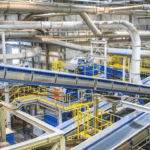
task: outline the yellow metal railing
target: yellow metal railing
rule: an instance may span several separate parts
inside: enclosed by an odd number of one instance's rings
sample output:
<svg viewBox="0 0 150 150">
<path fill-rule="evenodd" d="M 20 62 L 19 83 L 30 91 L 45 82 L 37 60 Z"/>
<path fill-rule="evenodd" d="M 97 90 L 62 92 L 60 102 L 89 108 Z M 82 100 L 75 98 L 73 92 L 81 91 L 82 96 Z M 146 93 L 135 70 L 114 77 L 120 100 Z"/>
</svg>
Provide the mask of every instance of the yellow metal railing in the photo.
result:
<svg viewBox="0 0 150 150">
<path fill-rule="evenodd" d="M 18 84 L 20 85 L 15 85 L 10 88 L 9 91 L 10 92 L 14 91 L 15 88 L 15 92 L 21 87 L 19 86 L 23 86 L 23 84 Z M 0 97 L 1 98 L 6 94 L 2 94 Z M 11 98 L 13 96 L 11 95 L 8 97 Z"/>
<path fill-rule="evenodd" d="M 77 69 L 75 68 L 79 67 L 77 68 L 82 67 L 84 67 L 84 71 L 83 71 L 85 75 L 86 71 L 87 73 L 88 71 L 86 68 L 87 65 L 91 65 L 93 68 L 92 67 L 93 71 L 93 76 L 99 76 L 100 74 L 100 64 L 97 64 L 98 67 L 96 70 L 94 64 L 96 63 L 89 63 L 87 64 L 83 64 L 74 66 L 74 65 L 69 64 L 65 64 L 66 69 L 65 70 L 68 74 L 69 72 L 69 67 L 70 67 L 74 68 L 74 72 L 72 73 L 77 74 Z M 53 61 L 52 63 L 52 67 L 54 71 L 59 71 L 61 72 L 65 69 L 63 67 L 65 62 L 63 61 Z M 94 75 L 94 72 L 97 70 L 98 70 L 98 74 L 96 75 Z"/>
<path fill-rule="evenodd" d="M 114 56 L 109 56 L 109 62 L 108 66 L 118 68 L 123 68 L 123 64 L 122 66 L 123 62 L 123 56 L 112 55 Z M 150 59 L 148 58 L 141 58 L 140 70 L 142 71 L 149 72 L 150 72 L 150 68 L 147 68 L 147 66 L 150 65 L 146 62 L 149 61 L 150 61 Z M 126 59 L 125 68 L 128 69 L 128 58 Z"/>
<path fill-rule="evenodd" d="M 109 126 L 113 124 L 113 117 L 117 117 L 121 119 L 123 118 L 120 116 L 114 115 L 116 114 L 111 114 L 111 113 L 100 110 L 98 110 L 97 116 L 93 116 L 91 113 L 91 109 L 90 109 L 89 105 L 85 104 L 83 104 L 81 105 L 76 106 L 76 109 L 73 110 L 73 121 L 77 123 L 77 134 L 72 135 L 68 137 L 67 136 L 67 140 L 70 140 L 76 137 L 78 139 L 81 137 L 79 136 L 83 136 L 90 139 L 91 135 L 95 134 L 101 131 Z M 105 120 L 103 116 L 104 114 L 107 115 L 109 115 L 109 120 Z M 91 122 L 91 121 L 93 121 L 93 126 Z M 84 107 L 84 111 L 82 110 Z M 82 129 L 81 127 L 82 124 Z"/>
<path fill-rule="evenodd" d="M 55 97 L 54 99 L 54 97 L 55 93 L 54 95 L 55 90 L 47 88 L 48 87 L 39 87 L 38 89 L 36 88 L 32 88 L 34 87 L 26 86 L 28 87 L 21 88 L 15 93 L 19 93 L 17 94 L 18 95 L 14 94 L 14 99 L 12 103 L 15 103 L 15 107 L 16 105 L 17 98 L 18 99 L 22 99 L 22 102 L 35 100 L 39 100 L 51 105 L 56 106 L 54 107 L 59 107 L 66 110 L 72 109 L 76 108 L 76 106 L 74 103 L 75 100 L 77 100 L 75 96 L 75 98 L 71 96 L 72 93 L 76 93 L 75 92 L 71 92 L 66 95 L 67 94 L 62 93 L 60 94 L 64 97 L 60 97 L 58 101 Z M 79 92 L 81 96 L 79 99 L 81 99 L 81 100 L 77 105 L 82 105 L 83 91 L 86 91 L 84 90 L 80 90 Z M 32 95 L 32 94 L 28 95 L 21 95 L 21 93 L 25 93 L 30 91 L 32 91 L 32 93 L 38 95 Z M 87 104 L 92 104 L 93 102 L 93 97 L 92 95 L 92 101 L 90 102 L 85 103 Z M 48 97 L 49 97 L 53 98 L 53 101 L 50 101 Z M 67 104 L 67 106 L 64 105 Z M 57 90 L 56 92 L 58 92 Z M 59 97 L 59 94 L 58 95 Z"/>
</svg>

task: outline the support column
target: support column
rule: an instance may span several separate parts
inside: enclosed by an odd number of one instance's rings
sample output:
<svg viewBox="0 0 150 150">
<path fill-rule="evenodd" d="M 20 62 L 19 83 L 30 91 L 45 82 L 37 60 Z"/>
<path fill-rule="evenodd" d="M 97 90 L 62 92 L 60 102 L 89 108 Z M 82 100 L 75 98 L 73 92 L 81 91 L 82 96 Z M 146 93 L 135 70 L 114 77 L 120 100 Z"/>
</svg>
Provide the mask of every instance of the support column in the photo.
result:
<svg viewBox="0 0 150 150">
<path fill-rule="evenodd" d="M 62 139 L 60 141 L 60 150 L 65 150 L 65 138 L 63 136 Z"/>
<path fill-rule="evenodd" d="M 131 58 L 128 58 L 128 68 L 129 78 L 129 82 L 131 82 Z"/>
<path fill-rule="evenodd" d="M 35 116 L 35 105 L 31 105 L 31 113 L 29 113 L 33 116 Z"/>
<path fill-rule="evenodd" d="M 97 117 L 98 115 L 98 110 L 99 100 L 97 96 L 95 97 L 94 98 L 94 116 Z M 92 124 L 94 124 L 94 128 L 98 129 L 98 120 L 96 119 L 94 119 L 94 123 Z M 95 123 L 96 123 L 96 124 L 95 125 Z"/>
<path fill-rule="evenodd" d="M 6 57 L 6 53 L 5 38 L 5 34 L 6 33 L 2 32 L 2 40 L 3 54 L 3 63 L 6 64 L 7 64 Z M 11 123 L 10 112 L 6 111 L 6 116 L 7 128 L 10 128 L 11 130 Z M 9 86 L 7 82 L 4 82 L 5 90 L 5 92 L 9 92 Z M 9 104 L 9 94 L 5 94 L 5 100 L 6 104 Z"/>
<path fill-rule="evenodd" d="M 49 70 L 49 46 L 47 45 L 45 46 L 46 54 L 46 70 Z"/>
<path fill-rule="evenodd" d="M 62 113 L 60 107 L 59 109 L 59 125 L 63 124 L 62 123 Z"/>
<path fill-rule="evenodd" d="M 59 125 L 63 124 L 62 123 L 62 112 L 60 107 L 58 108 L 59 110 L 59 117 L 58 115 L 59 119 Z M 59 104 L 61 107 L 62 101 L 62 96 L 61 98 L 62 92 L 62 88 L 60 86 L 59 91 L 59 97 L 60 95 L 59 100 Z"/>
<path fill-rule="evenodd" d="M 80 14 L 80 15 L 83 20 L 86 24 L 96 37 L 97 37 L 101 38 L 102 36 L 102 34 L 95 24 L 93 22 L 90 17 L 89 17 L 87 13 L 83 12 L 81 13 Z"/>
<path fill-rule="evenodd" d="M 0 128 L 1 132 L 0 130 L 1 134 L 1 142 L 6 142 L 6 132 L 5 125 L 5 121 L 4 116 L 5 118 L 4 113 L 4 108 L 3 110 L 0 106 Z"/>
<path fill-rule="evenodd" d="M 114 115 L 116 111 L 116 104 L 112 104 L 112 109 Z M 115 116 L 113 116 L 112 121 L 113 124 L 115 121 Z"/>
<path fill-rule="evenodd" d="M 123 57 L 123 70 L 122 81 L 125 81 L 125 65 L 126 57 Z"/>
</svg>

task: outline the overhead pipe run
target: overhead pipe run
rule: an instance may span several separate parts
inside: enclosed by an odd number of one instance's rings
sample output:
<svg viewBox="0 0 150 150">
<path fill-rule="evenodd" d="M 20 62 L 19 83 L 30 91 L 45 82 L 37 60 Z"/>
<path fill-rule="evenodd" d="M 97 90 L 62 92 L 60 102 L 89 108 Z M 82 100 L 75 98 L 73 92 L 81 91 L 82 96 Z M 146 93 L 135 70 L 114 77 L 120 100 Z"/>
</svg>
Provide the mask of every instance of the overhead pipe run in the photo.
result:
<svg viewBox="0 0 150 150">
<path fill-rule="evenodd" d="M 84 13 L 80 13 L 81 18 L 82 18 L 89 28 L 93 33 L 96 37 L 102 37 L 102 33 L 100 31 L 92 21 L 88 15 L 87 13 L 83 12 Z"/>
<path fill-rule="evenodd" d="M 25 30 L 17 31 L 19 30 L 7 31 L 6 29 L 5 34 L 5 38 L 17 38 L 21 37 L 19 38 L 30 37 L 35 37 L 37 35 L 37 31 L 33 30 Z"/>
<path fill-rule="evenodd" d="M 120 29 L 120 28 L 125 29 L 128 31 L 131 37 L 132 41 L 132 68 L 131 77 L 133 81 L 133 83 L 137 83 L 140 84 L 142 83 L 140 77 L 140 57 L 141 41 L 140 36 L 137 29 L 131 24 L 129 22 L 125 21 L 103 21 L 99 22 L 99 25 L 101 29 L 107 28 L 109 29 L 113 28 Z M 34 40 L 32 40 L 33 43 L 33 41 L 41 43 L 47 43 L 51 42 L 54 43 L 57 41 L 53 40 L 49 41 L 49 39 L 48 38 L 42 39 L 43 38 L 38 38 Z M 59 41 L 60 45 L 65 44 L 63 43 L 61 44 L 62 41 Z M 55 45 L 59 45 L 57 44 L 59 43 L 55 44 Z M 31 40 L 30 41 L 31 43 Z"/>
<path fill-rule="evenodd" d="M 74 5 L 59 3 L 35 3 L 13 2 L 0 2 L 0 11 L 9 12 L 18 12 L 35 13 L 77 13 L 84 12 L 94 14 L 100 13 L 104 12 L 104 8 L 92 6 L 84 6 Z"/>
<path fill-rule="evenodd" d="M 129 6 L 121 7 L 109 8 L 109 12 L 122 11 L 135 10 L 150 10 L 150 5 L 144 4 L 143 5 Z"/>
<path fill-rule="evenodd" d="M 132 43 L 132 60 L 131 65 L 132 63 L 131 72 L 131 76 L 133 83 L 142 84 L 140 76 L 140 63 L 141 57 L 140 59 L 141 45 L 141 41 L 140 36 L 137 29 L 133 26 L 134 25 L 126 21 L 121 21 L 121 20 L 119 21 L 105 21 L 101 22 L 101 26 L 103 27 L 104 26 L 105 28 L 105 25 L 109 25 L 109 29 L 114 28 L 115 25 L 118 29 L 122 28 L 123 26 L 125 30 L 126 29 L 129 33 L 131 37 Z M 121 27 L 120 26 L 121 24 Z"/>
<path fill-rule="evenodd" d="M 18 59 L 22 59 L 31 58 L 41 53 L 42 50 L 41 47 L 31 47 L 33 48 L 25 47 L 20 47 L 23 49 L 32 50 L 29 52 L 20 53 L 14 54 L 6 54 L 6 58 L 7 60 Z M 4 60 L 3 59 L 3 54 L 0 54 L 0 61 Z"/>
<path fill-rule="evenodd" d="M 72 49 L 70 50 L 75 50 L 83 52 L 91 52 L 91 47 L 89 46 L 83 46 L 71 43 L 58 40 L 54 39 L 46 38 L 42 38 L 38 37 L 40 38 L 31 38 L 17 39 L 17 41 L 28 42 L 32 42 L 43 43 L 57 45 L 62 47 Z M 131 49 L 126 49 L 112 48 L 108 48 L 107 50 L 107 54 L 110 55 L 119 55 L 123 56 L 132 57 L 132 49 L 130 50 Z M 141 50 L 141 57 L 144 58 L 150 58 L 150 51 L 145 50 Z M 29 47 L 26 48 L 29 49 Z M 93 51 L 95 51 L 94 48 Z M 104 52 L 102 51 L 101 51 L 102 53 Z"/>
<path fill-rule="evenodd" d="M 87 52 L 91 51 L 91 48 L 87 46 L 82 46 L 75 44 L 70 43 L 58 40 L 50 38 L 34 37 L 36 38 L 22 38 L 22 39 L 20 38 L 15 40 L 25 42 L 40 43 L 51 44 L 56 45 L 67 48 L 80 51 Z"/>
<path fill-rule="evenodd" d="M 129 15 L 142 16 L 150 16 L 150 10 L 129 10 L 125 11 L 119 10 L 121 11 L 111 11 L 110 14 L 113 15 Z"/>
</svg>

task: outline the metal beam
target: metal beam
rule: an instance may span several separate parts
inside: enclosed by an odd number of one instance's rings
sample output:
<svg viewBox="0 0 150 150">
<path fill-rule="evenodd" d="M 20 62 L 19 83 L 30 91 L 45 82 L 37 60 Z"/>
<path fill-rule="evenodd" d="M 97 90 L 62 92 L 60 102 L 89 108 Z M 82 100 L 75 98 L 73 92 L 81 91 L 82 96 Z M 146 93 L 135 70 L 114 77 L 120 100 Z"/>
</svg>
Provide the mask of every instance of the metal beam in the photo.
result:
<svg viewBox="0 0 150 150">
<path fill-rule="evenodd" d="M 99 100 L 97 96 L 95 97 L 94 98 L 94 113 L 95 119 L 93 120 L 94 128 L 98 129 L 98 119 L 97 121 L 98 112 Z"/>
<path fill-rule="evenodd" d="M 143 112 L 150 113 L 150 107 L 144 106 L 137 104 L 125 101 L 123 101 L 121 102 L 123 107 L 125 107 L 137 110 Z"/>
<path fill-rule="evenodd" d="M 1 134 L 1 142 L 6 142 L 6 136 L 5 123 L 4 115 L 4 111 L 0 106 L 0 128 L 1 132 L 0 130 Z"/>
<path fill-rule="evenodd" d="M 27 141 L 11 146 L 7 147 L 7 150 L 17 150 L 32 149 L 51 143 L 59 141 L 60 143 L 60 148 L 61 150 L 65 150 L 65 140 L 63 136 L 63 132 L 62 131 L 57 129 L 50 125 L 34 117 L 19 110 L 17 110 L 10 105 L 5 103 L 6 102 L 0 102 L 1 109 L 6 110 L 10 112 L 20 118 L 30 123 L 31 124 L 36 126 L 42 129 L 47 132 L 52 133 L 45 136 L 40 137 Z M 2 148 L 2 150 L 6 150 L 6 148 Z"/>
</svg>

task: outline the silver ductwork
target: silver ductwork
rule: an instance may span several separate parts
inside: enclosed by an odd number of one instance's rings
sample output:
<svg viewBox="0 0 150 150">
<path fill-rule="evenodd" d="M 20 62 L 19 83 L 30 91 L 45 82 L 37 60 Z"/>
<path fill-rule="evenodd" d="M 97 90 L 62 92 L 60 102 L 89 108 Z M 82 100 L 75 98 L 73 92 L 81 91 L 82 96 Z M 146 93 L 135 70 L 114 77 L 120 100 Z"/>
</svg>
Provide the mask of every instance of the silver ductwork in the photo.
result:
<svg viewBox="0 0 150 150">
<path fill-rule="evenodd" d="M 150 16 L 150 10 L 131 10 L 123 11 L 119 10 L 121 11 L 113 11 L 109 13 L 112 15 L 129 15 L 142 16 Z"/>
<path fill-rule="evenodd" d="M 42 50 L 41 47 L 19 47 L 22 49 L 30 50 L 30 52 L 19 53 L 15 54 L 6 54 L 6 58 L 7 60 L 18 59 L 22 59 L 31 58 L 41 53 Z M 4 60 L 3 59 L 3 54 L 0 54 L 0 61 Z"/>
<path fill-rule="evenodd" d="M 135 10 L 150 10 L 150 5 L 144 4 L 142 5 L 131 6 L 119 7 L 109 8 L 109 12 L 122 11 Z"/>
<path fill-rule="evenodd" d="M 90 18 L 87 13 L 83 12 L 84 13 L 80 13 L 81 18 L 82 18 L 89 28 L 93 33 L 96 37 L 102 37 L 102 33 L 100 31 L 93 22 Z"/>
<path fill-rule="evenodd" d="M 9 12 L 19 12 L 36 13 L 76 13 L 85 12 L 93 14 L 100 13 L 104 12 L 104 8 L 92 6 L 84 6 L 74 5 L 59 3 L 31 3 L 25 2 L 27 3 L 21 2 L 22 3 L 16 2 L 0 2 L 0 11 Z"/>
<path fill-rule="evenodd" d="M 132 50 L 128 49 L 124 49 L 112 48 L 108 48 L 107 53 L 109 55 L 116 55 L 123 56 L 132 57 Z M 145 50 L 141 50 L 141 58 L 150 58 L 150 51 Z"/>
<path fill-rule="evenodd" d="M 0 21 L 0 29 L 6 29 L 4 30 L 15 29 L 48 29 L 58 29 L 79 30 L 89 30 L 89 28 L 86 24 L 85 22 L 54 22 L 36 21 Z M 119 28 L 118 27 L 117 25 L 104 25 L 102 21 L 93 21 L 93 22 L 99 30 L 100 29 L 108 29 L 108 31 L 111 27 L 111 29 L 123 29 L 124 31 L 124 27 L 123 25 L 119 25 Z M 150 36 L 149 31 L 139 31 L 140 36 L 146 37 Z M 125 37 L 127 34 L 129 38 L 129 33 L 121 32 L 113 32 L 114 36 L 117 36 L 117 34 L 121 36 L 123 36 L 125 33 Z M 110 34 L 110 32 L 104 34 L 103 35 L 105 36 Z M 25 34 L 25 35 L 29 33 L 31 31 L 26 31 L 29 32 Z M 33 30 L 32 33 L 37 32 Z M 22 31 L 17 31 L 20 32 Z M 13 31 L 12 32 L 13 34 Z"/>
<path fill-rule="evenodd" d="M 131 64 L 132 62 L 131 72 L 131 76 L 133 83 L 142 84 L 140 76 L 140 63 L 141 57 L 140 59 L 141 45 L 141 41 L 140 36 L 137 29 L 130 23 L 126 21 L 102 21 L 104 22 L 100 22 L 101 27 L 104 28 L 105 28 L 106 25 L 107 27 L 108 25 L 109 29 L 114 28 L 119 28 L 117 29 L 123 28 L 128 31 L 131 37 L 132 43 L 132 60 Z"/>
<path fill-rule="evenodd" d="M 22 30 L 18 31 L 18 30 L 9 31 L 5 30 L 5 38 L 18 38 L 31 37 L 35 37 L 37 35 L 37 31 L 33 30 Z M 1 39 L 1 35 L 0 37 Z"/>
<path fill-rule="evenodd" d="M 17 39 L 17 41 L 28 42 L 36 43 L 40 43 L 51 44 L 56 45 L 67 48 L 76 50 L 85 52 L 89 52 L 91 49 L 90 47 L 86 46 L 82 46 L 75 44 L 70 43 L 58 40 L 50 38 L 46 38 L 37 37 L 33 38 L 29 38 Z"/>
</svg>

